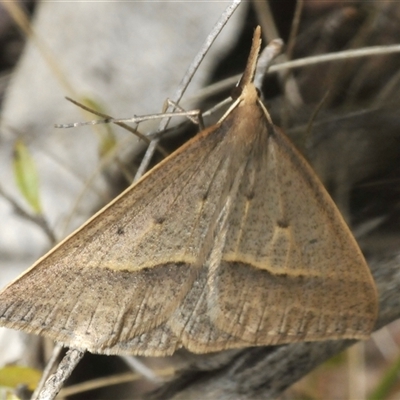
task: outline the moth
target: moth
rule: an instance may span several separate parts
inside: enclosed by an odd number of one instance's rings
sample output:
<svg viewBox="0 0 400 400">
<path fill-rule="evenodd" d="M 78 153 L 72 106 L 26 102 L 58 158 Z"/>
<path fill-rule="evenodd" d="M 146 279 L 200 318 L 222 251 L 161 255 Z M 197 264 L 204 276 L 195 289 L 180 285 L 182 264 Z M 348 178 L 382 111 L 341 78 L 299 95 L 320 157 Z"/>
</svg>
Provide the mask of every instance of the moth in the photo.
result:
<svg viewBox="0 0 400 400">
<path fill-rule="evenodd" d="M 295 342 L 340 339 L 366 339 L 373 329 L 377 314 L 377 294 L 371 274 L 356 242 L 331 199 L 310 167 L 281 130 L 275 126 L 260 99 L 253 80 L 261 43 L 260 28 L 256 28 L 246 68 L 237 89 L 237 98 L 219 122 L 201 132 L 154 168 L 53 249 L 0 293 L 0 325 L 48 337 L 67 346 L 95 353 L 156 356 L 168 355 L 183 347 L 194 353 L 205 353 L 240 347 L 271 345 Z"/>
</svg>

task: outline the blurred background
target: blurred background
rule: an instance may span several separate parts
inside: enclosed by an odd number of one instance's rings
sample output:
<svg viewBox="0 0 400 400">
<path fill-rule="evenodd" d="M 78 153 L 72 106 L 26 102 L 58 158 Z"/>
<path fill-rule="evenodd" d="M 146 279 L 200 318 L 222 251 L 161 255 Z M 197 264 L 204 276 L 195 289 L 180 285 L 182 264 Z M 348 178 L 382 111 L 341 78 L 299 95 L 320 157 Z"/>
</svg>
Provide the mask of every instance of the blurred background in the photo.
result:
<svg viewBox="0 0 400 400">
<path fill-rule="evenodd" d="M 143 156 L 147 144 L 116 125 L 81 126 L 74 129 L 56 129 L 53 124 L 68 124 L 97 118 L 65 100 L 66 95 L 100 112 L 119 118 L 162 112 L 165 99 L 173 95 L 187 68 L 228 3 L 203 1 L 191 2 L 63 2 L 16 1 L 0 3 L 0 287 L 4 286 L 122 190 L 130 184 Z M 282 393 L 282 399 L 399 399 L 400 335 L 398 293 L 400 190 L 400 54 L 390 52 L 361 58 L 353 57 L 351 51 L 378 45 L 382 51 L 389 45 L 400 43 L 400 4 L 392 1 L 245 1 L 224 28 L 209 52 L 180 104 L 186 109 L 200 108 L 205 111 L 229 95 L 235 80 L 224 80 L 243 72 L 255 26 L 262 25 L 265 43 L 279 36 L 286 42 L 285 52 L 275 63 L 349 50 L 346 57 L 271 73 L 264 79 L 263 96 L 275 123 L 283 128 L 314 168 L 346 219 L 363 251 L 376 279 L 382 303 L 379 327 L 385 325 L 367 342 L 356 344 L 323 364 Z M 103 387 L 87 391 L 88 386 L 71 388 L 74 399 L 136 398 L 160 385 L 132 375 L 126 362 L 117 357 L 87 355 L 74 372 L 69 384 L 92 381 Z M 14 390 L 21 399 L 27 397 L 51 352 L 51 344 L 5 329 L 0 330 L 0 364 L 4 366 L 18 365 L 33 368 L 28 370 L 0 368 L 0 388 Z M 171 152 L 197 132 L 199 128 L 184 119 L 176 119 L 161 144 Z M 188 372 L 193 360 L 184 353 L 169 360 L 143 360 L 155 373 Z M 148 121 L 137 127 L 142 134 L 156 131 L 159 122 Z M 220 114 L 215 113 L 206 119 L 207 125 L 217 121 Z M 163 158 L 157 151 L 152 164 Z M 102 378 L 116 375 L 113 383 Z M 68 387 L 61 395 L 68 396 Z"/>
</svg>

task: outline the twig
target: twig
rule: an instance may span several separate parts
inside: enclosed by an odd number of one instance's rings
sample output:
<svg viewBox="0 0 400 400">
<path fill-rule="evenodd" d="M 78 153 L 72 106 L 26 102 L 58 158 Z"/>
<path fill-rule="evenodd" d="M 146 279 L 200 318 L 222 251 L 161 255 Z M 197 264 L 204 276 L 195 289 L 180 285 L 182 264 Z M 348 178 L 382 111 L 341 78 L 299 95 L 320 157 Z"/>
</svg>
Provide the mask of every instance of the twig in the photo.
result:
<svg viewBox="0 0 400 400">
<path fill-rule="evenodd" d="M 397 45 L 378 46 L 374 46 L 358 49 L 347 50 L 331 53 L 308 57 L 282 63 L 272 66 L 268 71 L 273 72 L 279 71 L 285 69 L 291 69 L 298 68 L 315 64 L 346 59 L 371 56 L 382 55 L 400 52 L 400 45 L 396 44 Z"/>
<path fill-rule="evenodd" d="M 269 2 L 270 1 L 265 1 L 261 2 L 256 0 L 253 0 L 253 4 L 257 12 L 257 15 L 260 20 L 264 38 L 265 36 L 268 42 L 280 37 Z M 292 77 L 291 71 L 286 71 L 283 73 L 279 73 L 279 77 L 286 97 L 294 107 L 297 107 L 303 103 L 299 88 L 293 75 Z M 287 54 L 282 54 L 280 58 L 286 61 L 288 60 Z"/>
<path fill-rule="evenodd" d="M 62 345 L 57 343 L 54 348 L 51 357 L 48 361 L 44 370 L 43 371 L 41 378 L 33 394 L 32 395 L 31 400 L 37 400 L 39 395 L 43 388 L 45 384 L 45 383 L 54 367 L 58 359 L 63 348 L 63 346 Z"/>
<path fill-rule="evenodd" d="M 61 389 L 62 386 L 68 377 L 69 377 L 76 366 L 82 358 L 85 352 L 75 349 L 69 349 L 59 365 L 56 372 L 47 380 L 43 388 L 38 397 L 38 400 L 53 400 Z"/>
<path fill-rule="evenodd" d="M 338 52 L 302 58 L 273 65 L 268 68 L 268 73 L 275 73 L 279 71 L 310 66 L 316 64 L 328 62 L 345 59 L 382 55 L 396 53 L 400 53 L 400 45 L 396 44 L 397 45 L 377 46 L 371 46 L 360 49 L 346 50 Z M 198 93 L 190 98 L 191 101 L 201 98 L 214 95 L 233 86 L 240 78 L 242 74 L 238 74 L 210 85 L 198 91 Z"/>
<path fill-rule="evenodd" d="M 137 381 L 143 378 L 143 375 L 133 372 L 129 372 L 125 373 L 122 373 L 90 380 L 80 383 L 69 386 L 60 390 L 60 397 L 64 397 L 71 396 L 77 394 L 81 394 L 85 392 L 113 385 L 118 385 L 130 382 Z M 172 377 L 174 370 L 171 368 L 165 368 L 165 369 L 153 371 L 160 377 L 165 377 L 165 379 Z"/>
<path fill-rule="evenodd" d="M 260 55 L 258 61 L 254 79 L 254 84 L 257 88 L 261 90 L 262 81 L 268 70 L 273 60 L 281 53 L 283 46 L 283 41 L 280 39 L 274 39 L 266 46 Z"/>
<path fill-rule="evenodd" d="M 67 96 L 66 99 L 75 105 L 83 109 L 84 110 L 104 118 L 104 121 L 91 121 L 84 123 L 78 122 L 80 123 L 64 124 L 55 124 L 55 128 L 64 128 L 77 127 L 83 125 L 95 125 L 99 123 L 106 123 L 111 122 L 119 126 L 132 133 L 150 145 L 151 141 L 148 138 L 136 129 L 126 124 L 128 121 L 124 121 L 115 119 L 108 114 L 102 113 L 87 106 Z M 160 146 L 155 147 L 165 156 L 167 156 L 168 152 Z M 134 122 L 133 120 L 128 122 Z"/>
<path fill-rule="evenodd" d="M 304 6 L 304 0 L 300 0 L 296 2 L 296 5 L 295 12 L 293 17 L 292 24 L 288 41 L 287 40 L 286 56 L 289 60 L 292 58 L 293 52 L 295 45 L 297 36 L 299 29 L 301 16 Z"/>
<path fill-rule="evenodd" d="M 14 208 L 15 212 L 22 217 L 34 223 L 40 227 L 44 232 L 47 236 L 52 244 L 57 243 L 57 239 L 53 231 L 50 227 L 46 219 L 41 215 L 33 215 L 24 210 L 12 197 L 3 190 L 0 185 L 0 196 L 7 200 Z"/>
<path fill-rule="evenodd" d="M 72 95 L 76 96 L 76 92 L 66 76 L 52 51 L 35 31 L 32 26 L 25 10 L 18 3 L 13 1 L 1 0 L 0 2 L 5 9 L 8 11 L 19 28 L 36 46 L 41 55 L 59 82 L 66 91 Z"/>
</svg>

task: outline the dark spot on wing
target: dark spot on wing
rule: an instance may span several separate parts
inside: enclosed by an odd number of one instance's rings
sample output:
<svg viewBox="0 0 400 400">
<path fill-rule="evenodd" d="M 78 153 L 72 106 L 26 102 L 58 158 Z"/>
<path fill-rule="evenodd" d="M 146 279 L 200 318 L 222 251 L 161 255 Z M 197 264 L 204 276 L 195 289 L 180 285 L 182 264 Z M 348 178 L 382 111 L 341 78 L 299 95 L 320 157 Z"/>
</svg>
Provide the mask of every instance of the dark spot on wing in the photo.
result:
<svg viewBox="0 0 400 400">
<path fill-rule="evenodd" d="M 286 220 L 280 219 L 282 220 L 277 220 L 277 225 L 281 228 L 288 228 L 289 224 L 290 223 Z"/>
<path fill-rule="evenodd" d="M 248 201 L 250 201 L 254 198 L 255 194 L 254 191 L 253 191 L 246 193 L 246 197 Z"/>
<path fill-rule="evenodd" d="M 208 191 L 204 193 L 203 193 L 201 197 L 202 202 L 203 201 L 206 201 L 208 197 L 209 194 Z"/>
<path fill-rule="evenodd" d="M 155 215 L 154 220 L 155 223 L 160 225 L 164 223 L 165 221 L 165 217 L 160 216 L 156 216 Z"/>
<path fill-rule="evenodd" d="M 124 231 L 123 227 L 118 227 L 117 230 L 117 234 L 120 235 L 124 235 L 125 231 Z"/>
</svg>

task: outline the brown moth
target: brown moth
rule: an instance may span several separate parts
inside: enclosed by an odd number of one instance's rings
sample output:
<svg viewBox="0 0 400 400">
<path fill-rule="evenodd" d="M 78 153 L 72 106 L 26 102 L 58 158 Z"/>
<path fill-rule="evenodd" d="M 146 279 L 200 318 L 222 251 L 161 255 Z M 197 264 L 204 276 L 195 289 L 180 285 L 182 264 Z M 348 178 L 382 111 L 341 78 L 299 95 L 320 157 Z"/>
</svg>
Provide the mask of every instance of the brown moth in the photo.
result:
<svg viewBox="0 0 400 400">
<path fill-rule="evenodd" d="M 246 69 L 238 87 L 240 95 L 220 121 L 199 134 L 149 172 L 3 290 L 0 295 L 0 325 L 46 336 L 71 347 L 96 353 L 158 356 L 169 355 L 182 346 L 194 353 L 206 353 L 232 348 L 345 338 L 366 339 L 373 329 L 377 314 L 377 295 L 373 280 L 361 252 L 337 209 L 315 174 L 281 130 L 274 126 L 252 83 L 261 43 L 260 31 L 257 27 Z"/>
</svg>

